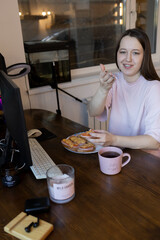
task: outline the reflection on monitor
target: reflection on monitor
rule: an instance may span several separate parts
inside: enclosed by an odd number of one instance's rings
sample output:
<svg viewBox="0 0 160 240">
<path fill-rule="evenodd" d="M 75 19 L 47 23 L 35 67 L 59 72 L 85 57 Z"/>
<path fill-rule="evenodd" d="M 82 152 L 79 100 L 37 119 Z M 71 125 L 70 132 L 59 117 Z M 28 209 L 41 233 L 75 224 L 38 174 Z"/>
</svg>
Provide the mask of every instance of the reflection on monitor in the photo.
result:
<svg viewBox="0 0 160 240">
<path fill-rule="evenodd" d="M 31 156 L 30 151 L 25 121 L 23 108 L 21 99 L 20 90 L 14 82 L 2 71 L 0 71 L 0 89 L 2 101 L 2 106 L 4 117 L 5 124 L 6 128 L 6 132 L 4 141 L 1 140 L 1 145 L 0 146 L 1 150 L 0 163 L 0 167 L 2 167 L 2 165 L 6 164 L 11 161 L 19 168 L 28 169 L 32 164 Z"/>
</svg>

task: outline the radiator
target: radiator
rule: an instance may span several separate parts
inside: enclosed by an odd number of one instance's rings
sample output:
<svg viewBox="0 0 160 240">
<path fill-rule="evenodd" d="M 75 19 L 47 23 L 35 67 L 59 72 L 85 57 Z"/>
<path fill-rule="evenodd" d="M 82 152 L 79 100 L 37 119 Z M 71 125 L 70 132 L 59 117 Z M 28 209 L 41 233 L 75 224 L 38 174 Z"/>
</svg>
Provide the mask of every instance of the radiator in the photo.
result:
<svg viewBox="0 0 160 240">
<path fill-rule="evenodd" d="M 99 121 L 96 117 L 90 117 L 88 113 L 88 127 L 92 129 L 103 130 L 107 130 L 107 121 L 103 122 Z M 92 98 L 90 97 L 83 99 L 83 103 L 87 105 L 88 101 Z"/>
<path fill-rule="evenodd" d="M 88 124 L 89 128 L 93 129 L 102 130 L 107 130 L 107 122 L 106 121 L 104 122 L 99 121 L 99 120 L 94 117 L 90 117 L 88 114 Z"/>
</svg>

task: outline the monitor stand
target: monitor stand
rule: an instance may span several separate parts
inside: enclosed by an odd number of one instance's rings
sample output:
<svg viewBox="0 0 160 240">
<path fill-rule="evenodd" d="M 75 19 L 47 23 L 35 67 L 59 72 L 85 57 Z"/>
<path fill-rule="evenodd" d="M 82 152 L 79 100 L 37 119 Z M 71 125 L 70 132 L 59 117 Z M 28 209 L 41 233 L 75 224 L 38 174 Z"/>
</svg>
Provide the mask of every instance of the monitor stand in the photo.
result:
<svg viewBox="0 0 160 240">
<path fill-rule="evenodd" d="M 19 174 L 23 168 L 25 166 L 19 166 L 19 150 L 16 150 L 14 147 L 14 143 L 12 138 L 10 135 L 8 130 L 6 130 L 6 135 L 4 141 L 4 142 L 1 147 L 2 153 L 0 157 L 0 168 L 2 180 L 3 185 L 7 187 L 12 187 L 18 184 L 19 182 Z M 1 141 L 2 143 L 2 140 Z"/>
</svg>

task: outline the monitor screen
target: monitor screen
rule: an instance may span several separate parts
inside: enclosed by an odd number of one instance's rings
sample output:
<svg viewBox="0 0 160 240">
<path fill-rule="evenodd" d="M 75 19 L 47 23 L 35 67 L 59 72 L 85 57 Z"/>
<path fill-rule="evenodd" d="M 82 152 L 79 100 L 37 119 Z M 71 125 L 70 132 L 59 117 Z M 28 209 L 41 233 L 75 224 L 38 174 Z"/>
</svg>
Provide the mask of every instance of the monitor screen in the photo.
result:
<svg viewBox="0 0 160 240">
<path fill-rule="evenodd" d="M 0 90 L 2 101 L 2 108 L 4 116 L 4 120 L 6 128 L 6 132 L 5 137 L 3 144 L 0 145 L 2 152 L 0 158 L 0 167 L 6 163 L 8 163 L 11 161 L 16 164 L 18 168 L 28 169 L 32 164 L 31 155 L 29 146 L 28 139 L 24 114 L 19 87 L 2 71 L 0 71 Z"/>
</svg>

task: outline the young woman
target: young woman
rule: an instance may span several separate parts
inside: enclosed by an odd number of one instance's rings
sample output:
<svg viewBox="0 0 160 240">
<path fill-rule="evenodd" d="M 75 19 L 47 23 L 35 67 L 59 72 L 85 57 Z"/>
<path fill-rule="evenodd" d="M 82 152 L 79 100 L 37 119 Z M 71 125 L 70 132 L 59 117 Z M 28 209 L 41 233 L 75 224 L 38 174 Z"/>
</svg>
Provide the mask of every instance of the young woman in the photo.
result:
<svg viewBox="0 0 160 240">
<path fill-rule="evenodd" d="M 106 72 L 104 65 L 101 64 L 100 81 L 100 86 L 88 105 L 88 109 L 90 116 L 97 116 L 102 121 L 107 120 L 109 110 L 110 108 L 109 127 L 107 131 L 96 130 L 92 135 L 90 141 L 101 144 L 105 146 L 109 145 L 137 149 L 158 149 L 160 146 L 160 80 L 152 63 L 150 43 L 147 35 L 142 31 L 138 29 L 129 29 L 121 36 L 116 49 L 116 62 L 119 72 L 114 74 Z"/>
</svg>

